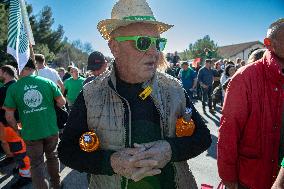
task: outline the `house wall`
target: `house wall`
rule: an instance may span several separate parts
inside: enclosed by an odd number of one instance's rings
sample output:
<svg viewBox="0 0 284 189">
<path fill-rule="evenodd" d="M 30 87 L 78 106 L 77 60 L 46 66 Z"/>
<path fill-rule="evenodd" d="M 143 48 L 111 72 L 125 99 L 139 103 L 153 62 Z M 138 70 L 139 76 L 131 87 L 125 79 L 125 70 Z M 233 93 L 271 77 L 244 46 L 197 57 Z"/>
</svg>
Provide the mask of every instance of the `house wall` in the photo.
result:
<svg viewBox="0 0 284 189">
<path fill-rule="evenodd" d="M 264 46 L 260 44 L 256 44 L 252 46 L 249 48 L 244 50 L 244 52 L 241 52 L 234 56 L 232 56 L 229 58 L 230 60 L 235 62 L 236 58 L 240 58 L 246 61 L 247 62 L 249 56 L 253 50 L 261 48 L 264 48 Z"/>
</svg>

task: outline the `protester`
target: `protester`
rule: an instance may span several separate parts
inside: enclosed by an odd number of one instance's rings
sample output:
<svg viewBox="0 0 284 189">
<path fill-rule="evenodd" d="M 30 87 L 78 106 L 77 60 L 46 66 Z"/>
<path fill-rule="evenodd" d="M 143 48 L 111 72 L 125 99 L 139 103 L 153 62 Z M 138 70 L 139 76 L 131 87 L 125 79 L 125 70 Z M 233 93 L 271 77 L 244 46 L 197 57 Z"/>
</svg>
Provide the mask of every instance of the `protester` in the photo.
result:
<svg viewBox="0 0 284 189">
<path fill-rule="evenodd" d="M 62 81 L 63 79 L 63 82 L 71 77 L 71 70 L 73 67 L 74 66 L 70 65 L 67 67 L 67 71 L 63 77 Z"/>
<path fill-rule="evenodd" d="M 179 63 L 180 59 L 180 58 L 177 51 L 176 50 L 172 58 L 172 62 L 174 65 L 175 66 Z"/>
<path fill-rule="evenodd" d="M 204 113 L 206 104 L 207 103 L 210 112 L 213 113 L 214 113 L 214 109 L 212 107 L 212 98 L 213 86 L 212 88 L 213 80 L 214 76 L 213 71 L 211 68 L 211 59 L 206 59 L 205 61 L 205 65 L 199 70 L 198 75 L 198 81 L 201 87 L 202 95 L 202 106 Z"/>
<path fill-rule="evenodd" d="M 241 58 L 236 58 L 235 65 L 236 69 L 238 69 L 243 66 L 241 64 L 242 60 Z"/>
<path fill-rule="evenodd" d="M 222 73 L 223 73 L 223 70 L 221 68 L 221 61 L 217 61 L 214 66 L 213 73 L 214 78 L 212 86 L 213 88 L 213 92 L 214 98 L 212 98 L 213 102 L 213 106 L 214 110 L 216 110 L 216 106 L 218 102 L 221 102 L 221 107 L 222 105 L 222 91 L 220 87 L 221 85 L 220 81 Z M 219 89 L 216 89 L 217 88 Z"/>
<path fill-rule="evenodd" d="M 107 62 L 104 56 L 101 52 L 95 51 L 89 55 L 88 60 L 87 70 L 90 71 L 90 75 L 88 77 L 84 82 L 84 84 L 85 84 L 93 80 L 98 76 L 104 72 L 106 71 L 107 67 Z"/>
<path fill-rule="evenodd" d="M 254 51 L 253 51 L 250 56 L 249 55 L 248 61 L 247 63 L 249 64 L 254 62 L 262 58 L 264 53 L 265 53 L 266 49 L 258 49 Z"/>
<path fill-rule="evenodd" d="M 213 58 L 213 54 L 211 49 L 207 48 L 204 48 L 203 52 L 204 50 L 204 53 L 202 53 L 202 57 L 201 60 L 202 58 L 201 62 L 202 60 L 202 65 L 205 65 L 207 59 L 211 59 L 210 60 Z"/>
<path fill-rule="evenodd" d="M 82 89 L 84 80 L 86 80 L 83 77 L 79 76 L 79 72 L 78 68 L 74 67 L 71 68 L 71 75 L 73 76 L 65 81 L 64 80 L 64 85 L 66 92 L 66 99 L 68 103 L 69 108 L 72 107 L 72 106 L 76 99 Z"/>
<path fill-rule="evenodd" d="M 284 128 L 281 122 L 283 115 L 283 92 L 284 77 L 282 72 L 284 65 L 284 19 L 281 19 L 270 25 L 267 34 L 267 38 L 264 39 L 264 44 L 268 49 L 264 54 L 263 58 L 253 63 L 239 69 L 230 82 L 227 91 L 222 112 L 221 123 L 219 133 L 217 159 L 219 175 L 226 187 L 230 189 L 243 188 L 260 189 L 270 189 L 278 173 L 278 160 L 283 158 L 284 145 L 283 134 L 281 134 Z"/>
<path fill-rule="evenodd" d="M 57 73 L 58 71 L 58 74 L 60 77 L 63 82 L 63 78 L 66 72 L 64 68 L 63 67 L 59 67 Z"/>
<path fill-rule="evenodd" d="M 57 105 L 61 107 L 65 104 L 65 100 L 62 95 L 59 89 L 54 82 L 39 76 L 34 75 L 35 69 L 35 65 L 30 58 L 21 72 L 19 80 L 8 88 L 8 89 L 4 104 L 4 108 L 6 111 L 5 116 L 8 123 L 15 131 L 20 133 L 26 144 L 27 150 L 27 154 L 31 162 L 31 172 L 33 187 L 36 189 L 47 189 L 49 184 L 45 181 L 44 154 L 45 154 L 48 173 L 50 177 L 51 187 L 55 189 L 60 189 L 59 163 L 56 150 L 58 139 L 58 129 L 56 121 L 56 116 L 54 108 L 54 100 L 56 101 Z M 17 108 L 22 127 L 20 131 L 19 131 L 14 113 Z"/>
<path fill-rule="evenodd" d="M 220 85 L 220 82 L 221 76 L 223 72 L 222 68 L 221 70 L 221 64 L 219 60 L 218 62 L 217 62 L 214 64 L 213 73 L 214 78 L 212 86 L 213 86 L 213 90 Z"/>
<path fill-rule="evenodd" d="M 189 66 L 188 62 L 184 62 L 181 64 L 182 68 L 178 76 L 178 78 L 182 81 L 182 85 L 191 99 L 192 101 L 193 97 L 193 92 L 196 88 L 197 82 L 197 75 L 195 71 L 191 68 Z"/>
<path fill-rule="evenodd" d="M 224 73 L 227 79 L 222 85 L 222 89 L 223 89 L 225 95 L 225 92 L 229 83 L 231 80 L 231 79 L 234 75 L 236 71 L 236 70 L 235 66 L 234 66 L 230 64 L 228 64 L 225 69 L 225 72 Z"/>
<path fill-rule="evenodd" d="M 221 76 L 220 81 L 221 86 L 223 86 L 226 81 L 227 81 L 228 77 L 226 74 L 225 70 Z M 235 65 L 232 61 L 228 61 L 226 64 L 224 71 L 229 65 L 230 65 L 234 67 L 235 67 Z"/>
<path fill-rule="evenodd" d="M 48 67 L 45 62 L 45 58 L 44 55 L 40 54 L 35 54 L 35 60 L 37 65 L 38 71 L 38 75 L 45 78 L 49 79 L 55 83 L 56 84 L 57 84 L 61 91 L 62 92 L 64 92 L 64 86 L 62 81 L 56 70 L 53 69 Z"/>
<path fill-rule="evenodd" d="M 173 26 L 156 21 L 148 4 L 145 0 L 119 0 L 114 6 L 111 19 L 101 21 L 98 25 L 98 29 L 108 42 L 111 51 L 115 58 L 113 69 L 109 72 L 104 73 L 94 80 L 85 85 L 74 105 L 59 145 L 59 157 L 64 164 L 76 170 L 92 173 L 89 189 L 139 188 L 172 189 L 176 188 L 185 189 L 191 188 L 198 189 L 195 180 L 190 171 L 186 161 L 200 154 L 210 146 L 211 140 L 209 131 L 202 119 L 186 95 L 179 81 L 157 70 L 165 69 L 165 62 L 162 58 L 161 51 L 165 48 L 166 40 L 159 35 Z M 185 117 L 191 114 L 192 109 L 192 118 L 196 127 L 192 136 L 176 137 L 176 122 L 178 118 Z M 79 145 L 89 141 L 91 134 L 82 134 L 89 131 L 96 133 L 101 146 L 96 150 L 91 152 L 84 152 Z M 81 135 L 85 140 L 79 142 Z M 136 41 L 143 41 L 142 45 Z"/>
<path fill-rule="evenodd" d="M 177 77 L 176 72 L 176 70 L 173 64 L 169 64 L 169 66 L 166 70 L 165 72 L 170 75 L 174 77 Z"/>
<path fill-rule="evenodd" d="M 28 184 L 31 182 L 30 164 L 30 160 L 26 153 L 26 146 L 23 140 L 18 133 L 13 130 L 8 124 L 5 118 L 5 111 L 2 107 L 5 99 L 7 90 L 12 84 L 16 82 L 17 76 L 17 70 L 13 67 L 9 65 L 5 65 L 0 68 L 0 79 L 3 79 L 4 83 L 4 86 L 0 88 L 0 136 L 1 144 L 4 150 L 9 157 L 13 157 L 17 165 L 17 169 L 14 170 L 18 170 L 19 177 L 16 182 L 11 185 L 11 188 L 19 188 Z M 18 114 L 15 115 L 16 119 L 18 118 Z"/>
</svg>

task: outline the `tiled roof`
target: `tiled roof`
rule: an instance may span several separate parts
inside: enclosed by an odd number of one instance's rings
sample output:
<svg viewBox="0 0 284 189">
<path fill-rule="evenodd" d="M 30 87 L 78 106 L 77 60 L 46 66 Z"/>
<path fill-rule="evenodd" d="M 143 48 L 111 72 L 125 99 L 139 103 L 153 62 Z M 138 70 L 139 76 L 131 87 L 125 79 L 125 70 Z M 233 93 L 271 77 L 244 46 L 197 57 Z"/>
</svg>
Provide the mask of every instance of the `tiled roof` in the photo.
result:
<svg viewBox="0 0 284 189">
<path fill-rule="evenodd" d="M 228 58 L 237 54 L 245 50 L 246 49 L 247 49 L 256 44 L 259 44 L 264 45 L 259 41 L 252 41 L 254 42 L 249 42 L 237 44 L 232 45 L 224 46 L 218 48 L 218 52 L 222 57 L 227 58 Z"/>
</svg>

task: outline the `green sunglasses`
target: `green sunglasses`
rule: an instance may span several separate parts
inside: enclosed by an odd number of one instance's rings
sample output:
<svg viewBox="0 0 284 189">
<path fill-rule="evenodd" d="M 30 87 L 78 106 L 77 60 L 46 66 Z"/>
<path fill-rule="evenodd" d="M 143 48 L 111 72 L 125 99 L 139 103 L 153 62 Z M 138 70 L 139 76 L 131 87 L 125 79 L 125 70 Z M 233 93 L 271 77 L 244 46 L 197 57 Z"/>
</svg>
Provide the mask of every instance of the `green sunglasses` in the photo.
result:
<svg viewBox="0 0 284 189">
<path fill-rule="evenodd" d="M 163 51 L 166 45 L 167 39 L 163 38 L 159 38 L 147 36 L 119 36 L 121 37 L 116 37 L 115 40 L 119 42 L 128 41 L 135 41 L 136 48 L 140 51 L 146 52 L 151 46 L 154 43 L 157 50 L 159 51 Z"/>
</svg>

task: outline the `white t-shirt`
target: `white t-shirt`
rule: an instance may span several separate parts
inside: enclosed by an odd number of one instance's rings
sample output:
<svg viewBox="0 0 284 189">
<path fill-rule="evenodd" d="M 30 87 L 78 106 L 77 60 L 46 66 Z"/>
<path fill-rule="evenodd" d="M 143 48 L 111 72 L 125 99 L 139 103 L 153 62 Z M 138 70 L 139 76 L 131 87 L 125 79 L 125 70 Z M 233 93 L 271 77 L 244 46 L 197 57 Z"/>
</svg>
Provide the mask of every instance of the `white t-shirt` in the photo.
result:
<svg viewBox="0 0 284 189">
<path fill-rule="evenodd" d="M 57 71 L 53 69 L 48 67 L 44 67 L 43 69 L 39 69 L 38 71 L 38 75 L 45 78 L 49 79 L 55 83 L 57 86 L 58 81 L 61 81 L 61 79 Z"/>
</svg>

